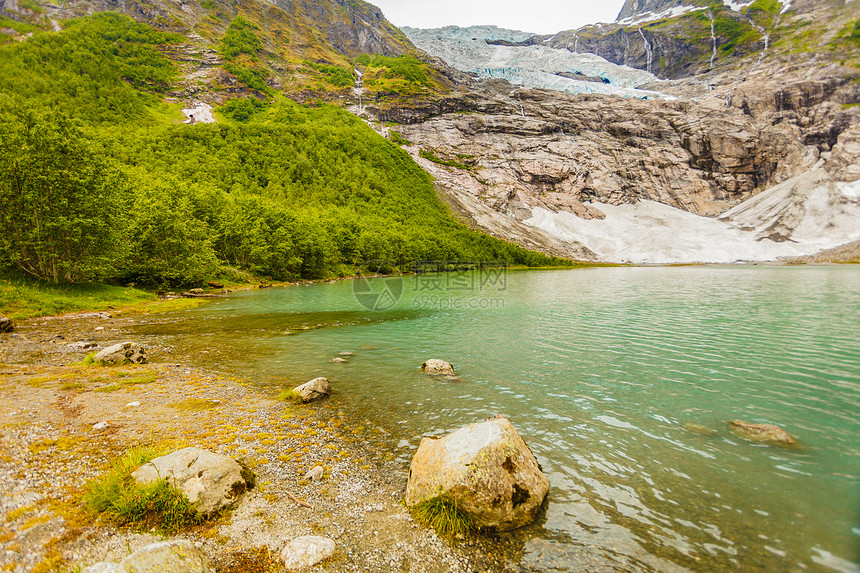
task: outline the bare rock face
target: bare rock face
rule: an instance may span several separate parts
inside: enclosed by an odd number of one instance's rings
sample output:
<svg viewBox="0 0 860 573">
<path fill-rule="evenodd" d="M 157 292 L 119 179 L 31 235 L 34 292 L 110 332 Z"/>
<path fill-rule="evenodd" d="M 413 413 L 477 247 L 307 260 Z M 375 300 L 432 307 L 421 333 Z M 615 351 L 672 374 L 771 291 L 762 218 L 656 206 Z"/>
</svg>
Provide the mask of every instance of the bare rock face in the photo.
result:
<svg viewBox="0 0 860 573">
<path fill-rule="evenodd" d="M 423 439 L 411 463 L 405 503 L 410 507 L 443 495 L 452 499 L 460 509 L 472 516 L 478 526 L 506 531 L 515 529 L 533 521 L 549 489 L 549 484 L 533 454 L 508 419 L 504 417 L 495 417 L 484 422 L 470 425 L 440 439 Z"/>
<path fill-rule="evenodd" d="M 6 333 L 14 331 L 14 325 L 12 321 L 8 318 L 4 316 L 0 316 L 0 333 Z"/>
<path fill-rule="evenodd" d="M 285 546 L 280 555 L 281 560 L 288 571 L 298 570 L 311 567 L 323 561 L 332 557 L 335 553 L 336 545 L 334 541 L 330 539 L 316 536 L 305 536 L 294 539 Z"/>
<path fill-rule="evenodd" d="M 736 420 L 730 422 L 731 428 L 737 433 L 743 437 L 754 441 L 772 443 L 781 445 L 792 446 L 797 444 L 797 441 L 789 434 L 777 426 L 768 424 L 755 424 Z"/>
<path fill-rule="evenodd" d="M 109 364 L 122 364 L 128 362 L 139 364 L 143 364 L 147 362 L 146 352 L 144 348 L 138 344 L 133 342 L 124 342 L 106 348 L 97 353 L 94 357 L 94 361 L 98 363 Z"/>
<path fill-rule="evenodd" d="M 166 480 L 182 492 L 195 507 L 198 514 L 202 516 L 210 515 L 235 503 L 241 494 L 254 487 L 255 477 L 251 471 L 228 457 L 194 447 L 190 447 L 150 461 L 139 468 L 131 475 L 140 483 L 148 483 L 160 480 Z"/>
<path fill-rule="evenodd" d="M 455 372 L 453 366 L 448 362 L 438 359 L 431 359 L 424 362 L 421 367 L 422 372 L 431 375 L 454 376 Z"/>
<path fill-rule="evenodd" d="M 331 386 L 329 381 L 324 376 L 310 381 L 293 389 L 294 393 L 305 403 L 309 403 L 323 399 L 331 394 Z"/>
</svg>

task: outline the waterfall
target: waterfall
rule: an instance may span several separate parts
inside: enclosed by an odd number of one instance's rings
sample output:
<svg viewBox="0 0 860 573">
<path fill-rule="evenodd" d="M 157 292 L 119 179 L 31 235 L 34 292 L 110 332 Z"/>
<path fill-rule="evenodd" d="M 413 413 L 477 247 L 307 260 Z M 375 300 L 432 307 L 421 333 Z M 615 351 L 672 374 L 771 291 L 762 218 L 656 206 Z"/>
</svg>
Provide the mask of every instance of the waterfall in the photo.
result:
<svg viewBox="0 0 860 573">
<path fill-rule="evenodd" d="M 712 53 L 709 66 L 709 70 L 713 70 L 714 62 L 717 56 L 717 40 L 715 36 L 715 24 L 713 14 L 711 10 L 707 10 L 707 15 L 710 21 L 710 32 L 713 46 Z"/>
<path fill-rule="evenodd" d="M 764 46 L 756 63 L 750 71 L 751 72 L 757 68 L 762 62 L 769 47 L 769 42 L 770 38 L 768 33 L 765 28 L 757 24 L 751 19 L 747 13 L 744 13 L 744 15 L 751 26 L 757 30 L 763 37 L 764 42 Z"/>
<path fill-rule="evenodd" d="M 652 63 L 652 59 L 653 55 L 651 46 L 648 41 L 641 28 L 639 28 L 639 32 L 643 40 L 645 46 L 647 57 L 647 64 L 646 71 L 651 73 Z"/>
</svg>

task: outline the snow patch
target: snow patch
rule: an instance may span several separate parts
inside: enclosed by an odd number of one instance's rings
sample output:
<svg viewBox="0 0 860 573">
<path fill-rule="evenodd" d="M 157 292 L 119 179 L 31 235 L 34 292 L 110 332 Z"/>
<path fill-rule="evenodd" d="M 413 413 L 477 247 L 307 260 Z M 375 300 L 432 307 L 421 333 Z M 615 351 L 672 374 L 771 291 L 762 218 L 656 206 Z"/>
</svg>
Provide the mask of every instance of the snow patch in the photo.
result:
<svg viewBox="0 0 860 573">
<path fill-rule="evenodd" d="M 782 10 L 780 11 L 780 15 L 785 14 L 792 6 L 793 0 L 785 0 Z"/>
<path fill-rule="evenodd" d="M 754 0 L 723 0 L 723 4 L 730 8 L 732 10 L 739 13 L 742 9 L 747 7 L 752 4 Z"/>
<path fill-rule="evenodd" d="M 803 256 L 860 240 L 860 182 L 836 184 L 828 180 L 825 171 L 813 171 L 797 177 L 760 194 L 730 210 L 718 219 L 703 217 L 653 201 L 618 206 L 594 203 L 607 217 L 603 220 L 585 220 L 566 212 L 554 212 L 541 208 L 534 209 L 532 218 L 524 223 L 536 227 L 565 242 L 579 243 L 596 253 L 601 261 L 646 264 L 697 263 L 729 263 L 751 261 L 775 261 L 782 257 Z"/>
<path fill-rule="evenodd" d="M 674 18 L 685 14 L 706 9 L 704 7 L 688 6 L 677 6 L 659 13 L 648 12 L 644 14 L 633 16 L 617 21 L 618 24 L 625 25 L 635 25 L 658 20 Z"/>
<path fill-rule="evenodd" d="M 215 123 L 215 119 L 212 113 L 212 106 L 198 101 L 194 107 L 183 109 L 182 112 L 187 118 L 183 123 L 189 124 L 202 123 Z"/>
</svg>

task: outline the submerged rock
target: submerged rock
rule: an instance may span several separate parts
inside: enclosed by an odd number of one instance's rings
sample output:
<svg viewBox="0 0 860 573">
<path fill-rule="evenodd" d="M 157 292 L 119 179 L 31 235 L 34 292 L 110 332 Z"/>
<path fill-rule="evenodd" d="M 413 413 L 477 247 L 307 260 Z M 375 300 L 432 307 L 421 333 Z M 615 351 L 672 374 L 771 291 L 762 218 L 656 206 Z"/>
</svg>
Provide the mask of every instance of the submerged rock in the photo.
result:
<svg viewBox="0 0 860 573">
<path fill-rule="evenodd" d="M 139 549 L 121 561 L 122 572 L 129 573 L 214 573 L 214 569 L 210 565 L 206 556 L 189 541 L 185 540 L 172 541 L 156 543 Z"/>
<path fill-rule="evenodd" d="M 336 357 L 332 359 L 331 362 L 336 363 L 347 363 L 348 361 L 344 358 L 338 357 Z"/>
<path fill-rule="evenodd" d="M 95 362 L 106 364 L 121 364 L 127 362 L 142 364 L 147 362 L 146 351 L 141 345 L 133 342 L 124 342 L 106 348 L 97 353 L 93 358 Z"/>
<path fill-rule="evenodd" d="M 286 569 L 291 571 L 313 566 L 333 556 L 335 552 L 336 546 L 335 542 L 331 539 L 315 536 L 303 536 L 295 539 L 288 543 L 281 552 L 280 557 Z"/>
<path fill-rule="evenodd" d="M 255 475 L 250 470 L 228 457 L 198 448 L 190 447 L 150 461 L 138 468 L 132 475 L 138 483 L 148 483 L 163 479 L 181 491 L 194 506 L 199 516 L 207 516 L 235 503 L 241 494 L 254 487 Z"/>
<path fill-rule="evenodd" d="M 796 445 L 797 441 L 789 434 L 777 426 L 768 424 L 756 424 L 736 420 L 729 422 L 732 429 L 742 437 L 753 441 L 773 443 L 783 445 Z"/>
<path fill-rule="evenodd" d="M 495 528 L 502 531 L 515 529 L 533 521 L 549 489 L 549 484 L 533 454 L 508 419 L 504 417 L 494 417 L 484 422 L 470 425 L 440 439 L 424 438 L 411 463 L 405 503 L 411 507 L 439 497 L 447 497 L 461 509 L 472 517 L 476 526 Z"/>
<path fill-rule="evenodd" d="M 300 398 L 302 402 L 307 403 L 317 401 L 331 394 L 331 386 L 328 380 L 323 377 L 319 377 L 293 389 L 293 393 Z"/>
<path fill-rule="evenodd" d="M 0 316 L 0 333 L 6 333 L 14 331 L 14 324 L 11 319 L 4 316 Z"/>
<path fill-rule="evenodd" d="M 688 431 L 699 435 L 706 436 L 711 436 L 716 434 L 715 431 L 705 426 L 696 423 L 690 422 L 684 423 L 684 428 Z"/>
<path fill-rule="evenodd" d="M 426 374 L 433 375 L 454 376 L 455 374 L 454 367 L 448 362 L 438 359 L 431 359 L 424 362 L 421 367 L 422 372 Z"/>
</svg>

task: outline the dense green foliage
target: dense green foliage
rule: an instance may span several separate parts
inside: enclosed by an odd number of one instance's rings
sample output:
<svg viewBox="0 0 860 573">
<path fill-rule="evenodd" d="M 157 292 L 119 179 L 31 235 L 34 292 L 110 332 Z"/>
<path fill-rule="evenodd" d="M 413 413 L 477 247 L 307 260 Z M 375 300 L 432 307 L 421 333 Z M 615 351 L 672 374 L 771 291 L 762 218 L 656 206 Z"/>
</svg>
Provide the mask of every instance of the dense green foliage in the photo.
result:
<svg viewBox="0 0 860 573">
<path fill-rule="evenodd" d="M 121 242 L 118 232 L 122 229 L 121 215 L 125 184 L 119 173 L 93 152 L 83 135 L 67 118 L 49 113 L 38 115 L 30 111 L 21 111 L 16 114 L 6 115 L 0 125 L 0 223 L 4 231 L 0 236 L 0 256 L 34 277 L 54 282 L 77 282 L 110 274 L 112 262 L 123 256 L 116 248 Z"/>
<path fill-rule="evenodd" d="M 432 85 L 424 66 L 418 59 L 410 55 L 403 55 L 396 57 L 391 57 L 378 55 L 368 62 L 371 67 L 383 67 L 389 69 L 387 76 L 401 78 L 409 82 L 421 85 Z"/>
<path fill-rule="evenodd" d="M 146 485 L 139 485 L 131 475 L 138 467 L 158 456 L 159 452 L 149 449 L 133 449 L 122 457 L 114 461 L 109 471 L 100 478 L 87 484 L 84 500 L 86 506 L 97 513 L 102 514 L 120 526 L 131 526 L 143 530 L 154 529 L 166 534 L 174 533 L 185 527 L 195 524 L 200 521 L 188 499 L 181 492 L 164 480 L 160 480 Z"/>
<path fill-rule="evenodd" d="M 123 121 L 143 115 L 147 106 L 159 101 L 150 92 L 164 90 L 175 76 L 175 66 L 156 49 L 159 44 L 179 41 L 179 36 L 158 32 L 127 17 L 111 13 L 100 13 L 88 18 L 67 22 L 68 28 L 61 33 L 40 33 L 25 42 L 3 47 L 0 57 L 0 109 L 31 108 L 37 107 L 57 109 L 90 122 Z"/>
<path fill-rule="evenodd" d="M 336 86 L 343 87 L 352 85 L 355 81 L 352 72 L 345 68 L 339 66 L 324 64 L 310 64 L 312 68 L 322 73 L 328 82 Z"/>
<path fill-rule="evenodd" d="M 221 41 L 221 52 L 224 57 L 231 60 L 241 54 L 247 54 L 253 57 L 262 49 L 262 43 L 254 31 L 258 29 L 258 27 L 241 16 L 237 16 L 230 24 Z"/>
<path fill-rule="evenodd" d="M 474 232 L 454 221 L 438 200 L 430 178 L 397 146 L 374 133 L 361 120 L 336 107 L 308 109 L 289 101 L 231 100 L 221 109 L 229 124 L 185 126 L 170 118 L 170 110 L 150 92 L 163 88 L 175 72 L 157 45 L 174 39 L 118 15 L 102 14 L 78 21 L 66 31 L 42 33 L 23 43 L 0 48 L 0 108 L 7 110 L 0 115 L 0 198 L 0 216 L 7 232 L 0 242 L 1 261 L 53 282 L 113 279 L 158 287 L 198 285 L 210 277 L 240 269 L 274 279 L 344 275 L 370 260 L 385 259 L 398 267 L 416 259 L 493 260 L 528 266 L 564 263 Z"/>
</svg>

